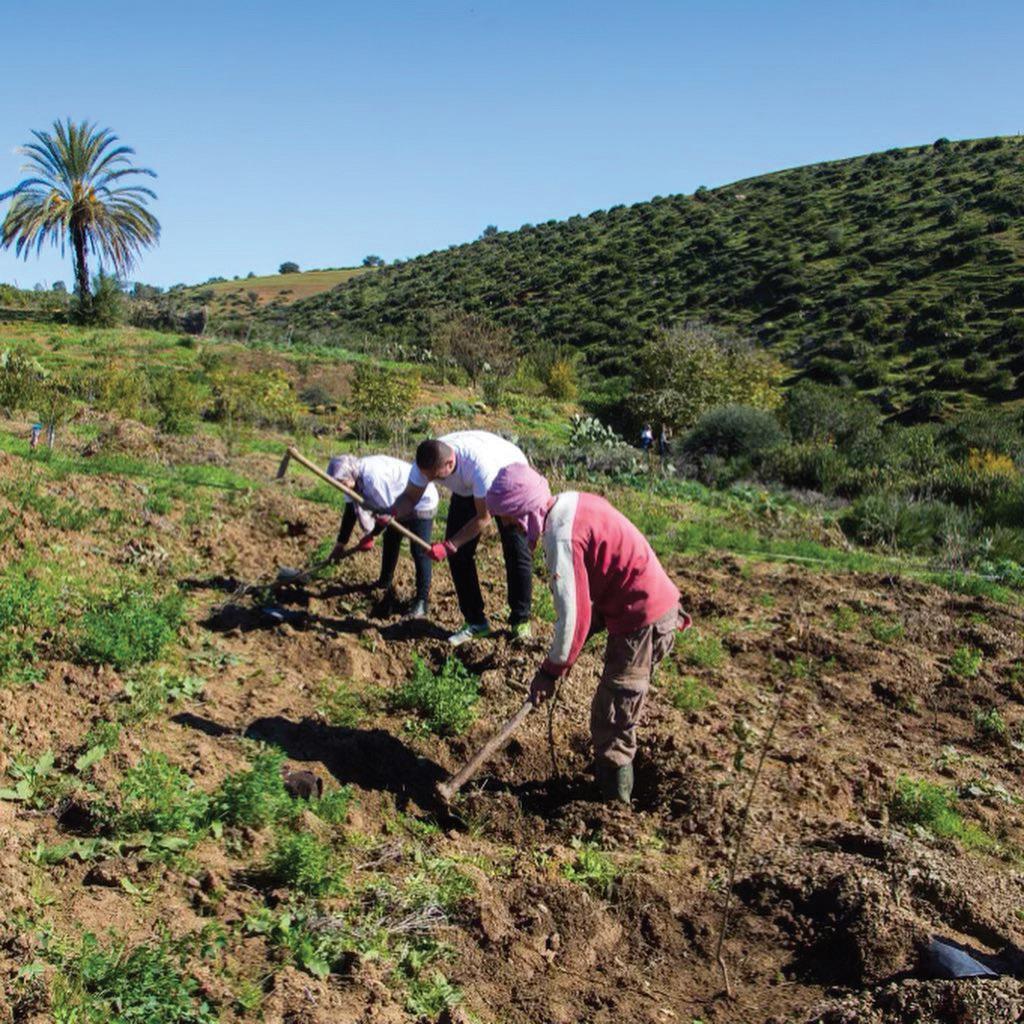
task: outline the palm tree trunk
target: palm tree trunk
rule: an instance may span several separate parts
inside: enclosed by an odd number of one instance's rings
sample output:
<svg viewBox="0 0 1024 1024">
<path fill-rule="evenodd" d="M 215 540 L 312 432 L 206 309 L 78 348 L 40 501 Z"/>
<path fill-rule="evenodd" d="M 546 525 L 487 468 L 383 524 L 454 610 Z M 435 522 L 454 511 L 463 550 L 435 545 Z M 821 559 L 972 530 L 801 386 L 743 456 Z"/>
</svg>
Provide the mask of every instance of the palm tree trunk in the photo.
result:
<svg viewBox="0 0 1024 1024">
<path fill-rule="evenodd" d="M 82 311 L 87 311 L 91 306 L 91 293 L 89 287 L 86 250 L 86 239 L 84 230 L 80 227 L 74 225 L 71 227 L 72 245 L 74 250 L 76 291 Z"/>
</svg>

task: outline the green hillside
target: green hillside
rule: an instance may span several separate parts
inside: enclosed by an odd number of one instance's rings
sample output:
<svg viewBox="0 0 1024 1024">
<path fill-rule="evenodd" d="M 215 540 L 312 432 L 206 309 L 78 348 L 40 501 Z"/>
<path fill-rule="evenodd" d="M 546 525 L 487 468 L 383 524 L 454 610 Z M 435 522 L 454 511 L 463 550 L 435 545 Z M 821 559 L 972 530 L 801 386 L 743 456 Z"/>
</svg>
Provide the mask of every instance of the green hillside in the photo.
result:
<svg viewBox="0 0 1024 1024">
<path fill-rule="evenodd" d="M 423 340 L 430 311 L 449 306 L 480 312 L 512 328 L 526 345 L 542 340 L 582 349 L 590 365 L 611 376 L 630 369 L 633 348 L 673 321 L 701 319 L 731 326 L 775 348 L 800 374 L 830 383 L 849 383 L 898 405 L 927 389 L 955 399 L 973 395 L 997 402 L 1018 396 L 1024 383 L 1024 145 L 1015 137 L 927 145 L 788 170 L 685 196 L 678 195 L 522 228 L 396 264 L 266 316 L 286 317 L 295 327 L 367 330 L 380 339 Z"/>
</svg>

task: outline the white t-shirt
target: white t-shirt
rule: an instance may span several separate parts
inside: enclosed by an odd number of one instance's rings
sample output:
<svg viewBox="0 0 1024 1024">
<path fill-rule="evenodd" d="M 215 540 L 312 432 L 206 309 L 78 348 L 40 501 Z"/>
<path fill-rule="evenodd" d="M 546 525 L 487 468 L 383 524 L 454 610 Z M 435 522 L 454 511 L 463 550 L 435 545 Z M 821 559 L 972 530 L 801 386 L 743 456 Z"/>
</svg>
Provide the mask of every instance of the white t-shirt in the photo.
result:
<svg viewBox="0 0 1024 1024">
<path fill-rule="evenodd" d="M 453 449 L 456 457 L 456 466 L 449 476 L 437 479 L 436 483 L 449 489 L 453 494 L 483 499 L 497 474 L 506 466 L 519 463 L 528 464 L 527 458 L 517 446 L 495 434 L 484 431 L 460 431 L 443 436 L 438 439 Z M 425 486 L 428 482 L 418 466 L 413 465 L 407 481 L 418 488 Z"/>
<path fill-rule="evenodd" d="M 411 463 L 386 455 L 366 456 L 360 460 L 361 476 L 357 482 L 359 491 L 370 508 L 384 510 L 391 508 L 405 489 L 410 478 Z M 414 508 L 415 518 L 434 518 L 440 499 L 436 488 L 429 484 Z M 361 524 L 365 530 L 373 529 L 374 521 L 362 506 L 356 505 L 357 514 Z M 351 498 L 346 497 L 346 502 L 352 502 Z"/>
</svg>

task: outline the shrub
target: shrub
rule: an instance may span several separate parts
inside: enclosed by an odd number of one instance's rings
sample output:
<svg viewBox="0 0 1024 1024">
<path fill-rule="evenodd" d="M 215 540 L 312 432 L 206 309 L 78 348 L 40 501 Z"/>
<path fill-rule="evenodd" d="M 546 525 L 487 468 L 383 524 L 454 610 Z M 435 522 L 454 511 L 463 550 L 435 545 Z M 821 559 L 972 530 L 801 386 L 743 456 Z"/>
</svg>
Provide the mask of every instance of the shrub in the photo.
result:
<svg viewBox="0 0 1024 1024">
<path fill-rule="evenodd" d="M 812 441 L 776 447 L 763 453 L 760 465 L 760 474 L 767 480 L 774 480 L 790 487 L 819 491 L 826 494 L 833 494 L 842 491 L 853 475 L 846 458 L 830 443 Z"/>
<path fill-rule="evenodd" d="M 209 803 L 206 795 L 195 787 L 188 775 L 180 768 L 170 763 L 163 753 L 146 752 L 138 764 L 127 771 L 119 787 L 121 801 L 119 810 L 113 814 L 113 827 L 116 832 L 123 835 L 146 830 L 159 834 L 178 832 L 192 833 L 205 822 Z"/>
<path fill-rule="evenodd" d="M 29 408 L 33 405 L 37 386 L 44 374 L 42 369 L 37 362 L 16 351 L 4 351 L 0 356 L 0 408 L 7 416 L 14 416 L 21 410 Z"/>
<path fill-rule="evenodd" d="M 743 404 L 770 410 L 781 402 L 779 384 L 783 370 L 774 356 L 750 342 L 700 324 L 688 324 L 663 333 L 659 338 L 645 346 L 639 353 L 637 375 L 638 393 L 634 396 L 636 413 L 653 421 L 664 421 L 677 429 L 691 426 L 707 409 L 730 404 Z"/>
<path fill-rule="evenodd" d="M 156 375 L 151 384 L 151 397 L 158 414 L 157 426 L 166 433 L 184 435 L 193 433 L 203 405 L 203 397 L 200 388 L 188 373 L 181 371 L 171 371 Z"/>
<path fill-rule="evenodd" d="M 920 501 L 892 492 L 879 492 L 860 497 L 840 519 L 841 526 L 848 536 L 864 545 L 906 551 L 926 551 L 950 549 L 952 540 L 962 540 L 970 536 L 973 530 L 973 520 L 969 511 L 938 501 Z"/>
<path fill-rule="evenodd" d="M 119 669 L 152 661 L 158 657 L 165 645 L 175 638 L 183 617 L 184 597 L 176 591 L 158 599 L 148 590 L 124 590 L 108 602 L 86 611 L 78 622 L 77 654 L 86 663 L 110 664 Z"/>
<path fill-rule="evenodd" d="M 373 438 L 391 439 L 401 436 L 407 428 L 418 389 L 418 383 L 416 379 L 385 368 L 361 362 L 356 367 L 352 381 L 350 402 L 354 430 L 363 441 Z"/>
<path fill-rule="evenodd" d="M 435 674 L 421 657 L 415 655 L 413 675 L 392 695 L 390 703 L 393 708 L 414 711 L 420 715 L 426 728 L 439 735 L 456 735 L 464 731 L 475 717 L 474 706 L 479 696 L 479 680 L 455 656 L 449 656 L 439 672 Z"/>
<path fill-rule="evenodd" d="M 306 832 L 285 832 L 278 835 L 274 846 L 269 853 L 266 864 L 266 874 L 268 881 L 274 884 L 285 885 L 312 896 L 324 896 L 338 893 L 342 884 L 342 868 L 330 846 Z"/>
<path fill-rule="evenodd" d="M 284 373 L 276 370 L 234 374 L 219 369 L 211 375 L 211 387 L 214 401 L 213 419 L 225 424 L 247 423 L 258 426 L 292 428 L 303 411 L 290 381 Z"/>
<path fill-rule="evenodd" d="M 282 275 L 299 272 L 300 269 L 298 264 L 292 261 L 286 261 L 279 265 L 278 273 Z"/>
<path fill-rule="evenodd" d="M 684 440 L 683 447 L 688 453 L 699 456 L 711 455 L 726 458 L 755 456 L 766 449 L 782 443 L 784 435 L 776 419 L 770 412 L 744 405 L 730 405 L 712 409 L 704 413 Z"/>
</svg>

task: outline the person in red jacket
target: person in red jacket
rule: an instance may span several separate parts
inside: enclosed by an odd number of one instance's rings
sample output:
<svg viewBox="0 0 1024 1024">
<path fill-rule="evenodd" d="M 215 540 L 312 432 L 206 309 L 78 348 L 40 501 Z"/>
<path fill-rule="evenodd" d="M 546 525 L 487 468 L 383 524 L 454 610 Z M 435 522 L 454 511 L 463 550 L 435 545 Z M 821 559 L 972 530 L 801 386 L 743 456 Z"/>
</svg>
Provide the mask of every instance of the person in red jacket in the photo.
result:
<svg viewBox="0 0 1024 1024">
<path fill-rule="evenodd" d="M 603 672 L 591 704 L 590 724 L 598 781 L 604 799 L 629 803 L 633 786 L 633 761 L 637 747 L 636 730 L 644 709 L 654 668 L 672 651 L 676 630 L 688 628 L 691 619 L 680 610 L 680 594 L 640 531 L 602 497 L 584 492 L 565 492 L 553 498 L 546 479 L 526 464 L 512 464 L 500 470 L 487 492 L 487 511 L 524 531 L 532 549 L 542 539 L 557 617 L 552 645 L 531 683 L 530 696 L 536 706 L 553 696 L 557 681 L 573 665 L 589 635 L 604 628 L 608 633 Z"/>
</svg>

